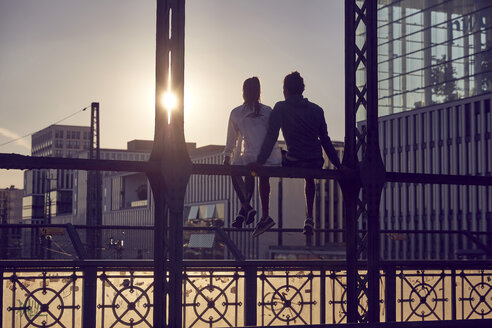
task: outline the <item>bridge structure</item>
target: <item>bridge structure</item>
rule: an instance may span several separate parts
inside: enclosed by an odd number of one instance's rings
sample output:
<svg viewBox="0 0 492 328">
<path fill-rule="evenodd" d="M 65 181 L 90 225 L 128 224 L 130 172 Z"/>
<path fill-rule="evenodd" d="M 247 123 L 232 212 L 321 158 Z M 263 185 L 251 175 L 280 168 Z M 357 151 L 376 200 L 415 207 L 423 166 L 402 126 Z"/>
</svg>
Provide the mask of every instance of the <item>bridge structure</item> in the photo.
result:
<svg viewBox="0 0 492 328">
<path fill-rule="evenodd" d="M 352 174 L 342 175 L 339 171 L 283 168 L 260 168 L 253 174 L 276 177 L 335 179 L 340 183 L 343 195 L 346 219 L 346 261 L 201 261 L 183 260 L 183 204 L 187 184 L 191 174 L 226 175 L 247 175 L 252 173 L 247 167 L 198 164 L 192 163 L 186 149 L 183 112 L 184 74 L 185 0 L 157 0 L 156 51 L 156 99 L 170 90 L 178 97 L 177 106 L 170 115 L 162 102 L 156 101 L 154 145 L 149 162 L 34 157 L 11 154 L 0 154 L 0 169 L 29 169 L 40 168 L 145 172 L 149 180 L 155 201 L 154 260 L 102 260 L 89 257 L 77 231 L 105 228 L 100 226 L 75 227 L 68 225 L 43 227 L 32 225 L 30 229 L 65 229 L 76 254 L 74 260 L 17 260 L 13 258 L 0 260 L 0 268 L 5 289 L 2 293 L 2 316 L 0 321 L 15 325 L 15 320 L 22 320 L 27 327 L 73 326 L 94 327 L 128 327 L 259 326 L 282 325 L 297 326 L 402 327 L 490 327 L 492 323 L 492 261 L 416 261 L 403 263 L 380 260 L 380 242 L 379 205 L 384 184 L 388 182 L 492 186 L 492 177 L 386 172 L 380 153 L 378 130 L 377 41 L 377 0 L 345 0 L 345 146 L 343 164 L 352 170 Z M 356 115 L 365 115 L 366 123 L 363 129 L 356 126 Z M 113 290 L 113 299 L 105 304 L 105 292 Z M 16 305 L 16 292 L 27 296 Z M 62 301 L 64 293 L 70 294 L 70 301 Z M 289 281 L 296 279 L 302 283 L 297 287 Z M 61 281 L 61 288 L 50 287 Z M 45 302 L 40 295 L 50 296 Z M 3 230 L 14 226 L 2 225 Z"/>
</svg>

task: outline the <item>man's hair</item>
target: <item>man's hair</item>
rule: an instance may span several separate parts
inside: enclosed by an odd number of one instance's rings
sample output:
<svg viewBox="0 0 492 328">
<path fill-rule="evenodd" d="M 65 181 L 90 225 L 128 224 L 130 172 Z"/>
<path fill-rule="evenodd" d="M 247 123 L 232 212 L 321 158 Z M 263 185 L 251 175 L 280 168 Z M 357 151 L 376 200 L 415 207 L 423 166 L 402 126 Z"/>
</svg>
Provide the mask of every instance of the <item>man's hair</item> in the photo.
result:
<svg viewBox="0 0 492 328">
<path fill-rule="evenodd" d="M 305 87 L 303 79 L 297 71 L 295 71 L 285 76 L 284 81 L 284 89 L 285 89 L 292 95 L 302 95 L 303 91 L 304 91 Z"/>
</svg>

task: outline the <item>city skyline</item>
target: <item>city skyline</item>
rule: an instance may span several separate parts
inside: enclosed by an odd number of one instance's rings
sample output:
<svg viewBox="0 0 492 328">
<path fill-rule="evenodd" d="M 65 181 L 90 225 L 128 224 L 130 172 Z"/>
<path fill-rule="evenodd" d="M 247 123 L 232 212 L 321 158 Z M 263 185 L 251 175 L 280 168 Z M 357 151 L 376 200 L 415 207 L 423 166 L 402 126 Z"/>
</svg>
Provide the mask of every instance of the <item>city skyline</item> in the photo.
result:
<svg viewBox="0 0 492 328">
<path fill-rule="evenodd" d="M 96 101 L 101 103 L 101 148 L 124 148 L 127 141 L 134 139 L 153 139 L 154 109 L 155 1 L 90 1 L 82 3 L 74 1 L 18 1 L 14 3 L 0 1 L 0 39 L 5 49 L 0 56 L 0 106 L 4 114 L 0 130 L 0 143 L 40 130 Z M 185 94 L 185 130 L 187 141 L 200 144 L 224 144 L 229 111 L 242 102 L 241 87 L 244 79 L 255 74 L 262 82 L 262 102 L 271 106 L 282 97 L 282 78 L 291 71 L 299 70 L 306 80 L 306 97 L 318 103 L 324 108 L 330 134 L 334 140 L 343 140 L 343 1 L 309 1 L 308 5 L 288 0 L 263 2 L 191 1 L 187 2 Z M 15 184 L 22 187 L 22 172 L 0 170 L 0 188 Z M 0 152 L 30 154 L 30 137 L 0 148 Z M 91 115 L 85 110 L 60 124 L 89 125 Z M 300 20 L 306 23 L 291 24 Z"/>
</svg>

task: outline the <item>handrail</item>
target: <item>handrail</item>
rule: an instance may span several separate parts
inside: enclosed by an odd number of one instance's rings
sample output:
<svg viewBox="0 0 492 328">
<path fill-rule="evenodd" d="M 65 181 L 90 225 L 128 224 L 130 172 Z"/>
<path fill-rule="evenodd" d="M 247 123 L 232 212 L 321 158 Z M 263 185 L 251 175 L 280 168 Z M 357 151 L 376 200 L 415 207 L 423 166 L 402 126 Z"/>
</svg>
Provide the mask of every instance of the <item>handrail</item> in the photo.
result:
<svg viewBox="0 0 492 328">
<path fill-rule="evenodd" d="M 392 233 L 407 234 L 422 234 L 426 233 L 433 234 L 461 234 L 492 235 L 492 231 L 480 231 L 446 230 L 416 229 L 409 230 L 403 229 L 381 229 L 380 234 Z M 137 230 L 154 230 L 154 226 L 148 225 L 71 225 L 76 229 L 87 229 L 116 230 L 120 229 Z M 54 227 L 66 228 L 67 224 L 24 224 L 20 223 L 14 224 L 9 223 L 7 224 L 0 224 L 0 228 L 31 228 Z M 196 227 L 189 227 L 185 226 L 182 230 L 189 231 L 217 230 L 219 227 L 210 226 Z M 272 228 L 268 231 L 277 232 L 302 232 L 303 228 Z M 324 232 L 339 233 L 343 233 L 345 229 L 314 228 L 314 231 Z M 239 230 L 235 228 L 220 227 L 221 230 L 227 232 L 233 232 L 244 231 L 248 232 L 255 230 L 252 228 L 243 228 Z M 362 233 L 367 231 L 364 229 L 357 230 Z"/>
<path fill-rule="evenodd" d="M 149 161 L 96 160 L 84 159 L 28 156 L 24 155 L 0 153 L 0 169 L 63 169 L 86 170 L 132 172 L 149 172 L 158 168 L 157 162 Z M 221 175 L 254 175 L 275 177 L 333 179 L 340 180 L 344 177 L 338 170 L 277 167 L 260 167 L 253 173 L 249 167 L 234 165 L 204 164 L 193 163 L 192 168 L 192 174 Z M 411 173 L 395 172 L 386 172 L 385 177 L 388 182 L 436 184 L 463 185 L 492 186 L 492 176 L 452 175 L 446 174 Z"/>
<path fill-rule="evenodd" d="M 196 269 L 212 268 L 217 269 L 257 267 L 256 268 L 272 269 L 273 268 L 282 270 L 288 268 L 294 269 L 305 268 L 317 269 L 324 268 L 329 268 L 335 270 L 346 270 L 348 263 L 344 260 L 304 260 L 302 261 L 294 260 L 197 260 L 183 259 L 183 268 Z M 40 260 L 12 259 L 4 260 L 0 259 L 0 268 L 31 268 L 38 271 L 42 268 L 81 268 L 88 267 L 111 268 L 143 268 L 147 269 L 154 267 L 154 259 L 148 259 L 122 260 L 111 259 L 57 260 Z M 404 261 L 396 260 L 380 260 L 380 269 L 384 271 L 389 268 L 394 269 L 422 270 L 481 269 L 492 269 L 492 260 L 441 260 L 437 261 L 431 260 L 408 260 Z M 367 265 L 367 261 L 361 261 L 359 269 L 365 270 Z"/>
</svg>

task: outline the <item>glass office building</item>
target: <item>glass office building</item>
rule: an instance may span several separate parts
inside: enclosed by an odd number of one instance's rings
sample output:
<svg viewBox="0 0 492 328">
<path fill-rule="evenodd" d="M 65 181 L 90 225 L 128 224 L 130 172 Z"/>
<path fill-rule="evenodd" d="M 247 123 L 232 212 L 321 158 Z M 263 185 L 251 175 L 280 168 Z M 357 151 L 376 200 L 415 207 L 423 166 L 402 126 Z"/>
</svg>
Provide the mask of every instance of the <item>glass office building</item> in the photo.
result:
<svg viewBox="0 0 492 328">
<path fill-rule="evenodd" d="M 401 1 L 385 0 L 379 1 L 378 24 L 379 112 L 383 115 L 391 114 L 478 95 L 492 91 L 492 69 L 490 65 L 492 52 L 492 0 L 405 0 Z"/>
<path fill-rule="evenodd" d="M 492 0 L 378 0 L 378 36 L 379 132 L 381 155 L 387 171 L 399 172 L 491 176 L 492 172 L 492 118 L 491 114 L 492 94 Z M 386 183 L 381 199 L 380 220 L 382 230 L 400 229 L 403 233 L 384 233 L 381 239 L 381 256 L 385 259 L 445 259 L 486 257 L 481 249 L 492 246 L 492 238 L 486 234 L 492 231 L 492 188 L 488 187 L 395 183 Z M 364 117 L 359 117 L 359 128 L 364 129 Z M 364 38 L 364 31 L 360 28 L 360 36 Z M 360 71 L 358 77 L 363 78 L 364 72 Z"/>
</svg>

